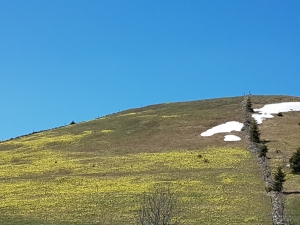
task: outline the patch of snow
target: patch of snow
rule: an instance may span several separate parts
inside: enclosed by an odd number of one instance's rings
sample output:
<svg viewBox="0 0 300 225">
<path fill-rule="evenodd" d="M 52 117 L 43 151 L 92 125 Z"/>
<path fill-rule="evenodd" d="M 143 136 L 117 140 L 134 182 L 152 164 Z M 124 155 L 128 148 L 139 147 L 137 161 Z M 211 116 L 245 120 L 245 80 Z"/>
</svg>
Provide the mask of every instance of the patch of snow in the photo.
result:
<svg viewBox="0 0 300 225">
<path fill-rule="evenodd" d="M 263 114 L 252 114 L 252 116 L 257 122 L 257 124 L 261 124 L 265 119 L 270 118 L 274 118 L 274 116 L 270 114 L 266 113 L 261 113 Z"/>
<path fill-rule="evenodd" d="M 300 102 L 284 102 L 282 103 L 268 104 L 263 107 L 259 109 L 255 109 L 253 110 L 259 114 L 253 114 L 252 117 L 256 120 L 258 124 L 261 124 L 263 121 L 264 120 L 268 118 L 272 118 L 275 117 L 271 114 L 276 114 L 280 112 L 299 111 L 300 111 Z"/>
<path fill-rule="evenodd" d="M 235 135 L 225 135 L 224 137 L 224 141 L 240 141 L 241 139 L 241 138 Z"/>
<path fill-rule="evenodd" d="M 255 109 L 253 110 L 257 113 L 251 115 L 256 120 L 258 124 L 261 124 L 265 119 L 269 118 L 273 118 L 275 117 L 271 114 L 278 114 L 279 112 L 300 111 L 300 102 L 284 102 L 282 103 L 268 104 L 263 107 L 259 109 Z M 214 127 L 202 133 L 201 132 L 201 136 L 211 136 L 217 133 L 229 133 L 232 131 L 240 131 L 243 127 L 243 123 L 242 123 L 235 121 L 231 121 Z M 224 141 L 240 141 L 241 139 L 240 137 L 233 135 L 225 135 L 224 137 Z"/>
<path fill-rule="evenodd" d="M 231 121 L 214 127 L 202 133 L 201 132 L 201 136 L 211 136 L 217 133 L 224 133 L 228 132 L 228 133 L 232 131 L 241 131 L 241 130 L 243 127 L 243 123 L 242 123 L 235 121 Z"/>
</svg>

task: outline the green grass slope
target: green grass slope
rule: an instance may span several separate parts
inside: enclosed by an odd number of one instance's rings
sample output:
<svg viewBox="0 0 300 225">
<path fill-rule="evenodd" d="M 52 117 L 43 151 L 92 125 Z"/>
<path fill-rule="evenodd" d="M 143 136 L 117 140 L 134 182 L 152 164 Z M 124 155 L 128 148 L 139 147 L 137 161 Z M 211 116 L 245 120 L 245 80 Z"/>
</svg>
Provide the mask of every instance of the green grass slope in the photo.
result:
<svg viewBox="0 0 300 225">
<path fill-rule="evenodd" d="M 135 214 L 138 208 L 140 195 L 157 183 L 171 187 L 179 197 L 183 209 L 181 215 L 183 221 L 188 224 L 271 224 L 271 208 L 270 199 L 266 194 L 260 172 L 254 157 L 247 151 L 247 143 L 243 140 L 239 142 L 223 142 L 224 134 L 217 134 L 211 137 L 201 137 L 200 133 L 214 126 L 233 120 L 243 122 L 241 103 L 244 97 L 236 97 L 188 102 L 163 104 L 128 110 L 90 121 L 29 135 L 0 143 L 0 224 L 135 224 Z M 279 164 L 284 164 L 299 144 L 300 112 L 291 112 L 264 122 L 260 127 L 262 138 L 268 141 L 270 163 L 274 168 Z M 295 224 L 300 220 L 300 216 L 298 212 L 300 184 L 299 177 L 288 174 L 288 180 L 285 185 L 288 209 Z M 257 108 L 269 103 L 292 101 L 300 101 L 300 98 L 285 96 L 251 96 L 253 107 Z M 238 136 L 243 137 L 242 133 L 235 132 Z M 280 153 L 275 152 L 280 149 Z"/>
</svg>

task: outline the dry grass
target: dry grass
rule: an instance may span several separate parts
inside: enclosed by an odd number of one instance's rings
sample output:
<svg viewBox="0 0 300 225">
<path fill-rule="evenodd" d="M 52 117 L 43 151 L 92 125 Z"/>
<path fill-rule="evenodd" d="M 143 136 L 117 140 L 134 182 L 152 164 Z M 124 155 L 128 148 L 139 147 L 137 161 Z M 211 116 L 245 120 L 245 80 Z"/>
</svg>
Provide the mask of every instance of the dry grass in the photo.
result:
<svg viewBox="0 0 300 225">
<path fill-rule="evenodd" d="M 201 137 L 200 133 L 212 127 L 231 120 L 243 121 L 241 107 L 242 97 L 238 97 L 179 103 L 162 104 L 129 110 L 94 120 L 27 136 L 0 144 L 0 174 L 2 194 L 0 224 L 83 224 L 103 224 L 113 218 L 115 224 L 133 224 L 133 216 L 138 200 L 139 194 L 155 183 L 160 182 L 171 183 L 187 209 L 183 215 L 186 224 L 270 224 L 271 205 L 264 191 L 264 186 L 257 166 L 251 155 L 245 150 L 246 142 L 223 142 L 224 134 L 218 134 L 211 137 Z M 260 126 L 262 138 L 268 141 L 270 164 L 275 165 L 288 158 L 298 145 L 300 113 L 293 112 L 266 121 Z M 299 204 L 298 195 L 291 193 L 300 190 L 299 177 L 290 175 L 284 190 L 290 192 L 286 200 L 294 220 L 299 221 L 296 208 Z M 300 98 L 283 96 L 252 96 L 252 102 L 255 109 L 265 104 L 289 101 L 299 101 Z M 208 159 L 209 163 L 204 163 L 199 154 Z M 275 149 L 281 149 L 281 153 L 275 153 Z M 241 133 L 235 133 L 242 137 Z"/>
<path fill-rule="evenodd" d="M 24 223 L 31 224 L 35 221 L 43 221 L 43 224 L 55 224 L 63 222 L 71 224 L 103 224 L 103 218 L 107 223 L 111 218 L 114 224 L 134 224 L 134 216 L 138 206 L 139 196 L 157 183 L 169 186 L 177 193 L 183 207 L 182 217 L 186 224 L 197 224 L 201 223 L 210 224 L 270 224 L 269 214 L 270 210 L 269 200 L 265 194 L 262 182 L 257 175 L 258 170 L 252 157 L 248 151 L 240 148 L 214 148 L 202 150 L 185 150 L 167 151 L 159 153 L 140 153 L 115 156 L 105 156 L 74 153 L 66 153 L 54 151 L 45 151 L 37 150 L 29 152 L 20 149 L 10 151 L 14 158 L 25 158 L 29 160 L 16 165 L 5 151 L 0 152 L 2 162 L 0 205 L 2 218 L 10 218 L 13 222 L 22 217 Z M 1 224 L 12 224 L 12 222 L 8 223 L 0 219 Z"/>
</svg>

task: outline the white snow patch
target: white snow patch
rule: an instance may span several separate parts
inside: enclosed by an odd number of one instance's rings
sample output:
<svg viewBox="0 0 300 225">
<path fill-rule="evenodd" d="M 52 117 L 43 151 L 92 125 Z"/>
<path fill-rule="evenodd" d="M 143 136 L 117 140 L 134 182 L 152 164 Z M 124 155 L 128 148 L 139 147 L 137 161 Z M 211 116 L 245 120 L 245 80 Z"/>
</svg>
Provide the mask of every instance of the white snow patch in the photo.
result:
<svg viewBox="0 0 300 225">
<path fill-rule="evenodd" d="M 284 102 L 282 103 L 268 104 L 263 107 L 259 109 L 254 109 L 255 113 L 256 112 L 260 114 L 253 114 L 252 117 L 256 120 L 258 124 L 261 124 L 263 121 L 264 120 L 268 118 L 272 118 L 275 117 L 271 114 L 276 114 L 280 112 L 299 111 L 300 111 L 300 102 Z"/>
<path fill-rule="evenodd" d="M 274 116 L 270 114 L 266 113 L 261 113 L 263 114 L 252 114 L 252 116 L 257 122 L 257 124 L 261 124 L 265 119 L 270 118 L 274 118 Z"/>
<path fill-rule="evenodd" d="M 235 135 L 225 135 L 224 137 L 224 141 L 240 141 L 241 139 L 241 138 Z"/>
<path fill-rule="evenodd" d="M 241 131 L 242 127 L 243 127 L 243 123 L 242 123 L 235 121 L 230 121 L 225 123 L 214 127 L 202 133 L 201 132 L 201 136 L 211 136 L 217 133 L 224 133 L 228 132 L 228 133 L 232 131 Z"/>
<path fill-rule="evenodd" d="M 251 115 L 256 120 L 258 124 L 261 124 L 265 119 L 269 118 L 273 118 L 275 117 L 271 114 L 276 114 L 280 112 L 299 111 L 300 111 L 300 102 L 284 102 L 282 103 L 268 104 L 263 107 L 259 109 L 255 109 L 253 110 L 257 113 Z M 235 121 L 231 121 L 214 127 L 202 133 L 201 132 L 201 136 L 211 136 L 217 133 L 224 133 L 228 132 L 229 133 L 232 131 L 240 131 L 243 127 L 243 123 L 242 123 Z M 240 141 L 241 139 L 240 137 L 233 135 L 225 135 L 224 137 L 224 141 Z"/>
</svg>

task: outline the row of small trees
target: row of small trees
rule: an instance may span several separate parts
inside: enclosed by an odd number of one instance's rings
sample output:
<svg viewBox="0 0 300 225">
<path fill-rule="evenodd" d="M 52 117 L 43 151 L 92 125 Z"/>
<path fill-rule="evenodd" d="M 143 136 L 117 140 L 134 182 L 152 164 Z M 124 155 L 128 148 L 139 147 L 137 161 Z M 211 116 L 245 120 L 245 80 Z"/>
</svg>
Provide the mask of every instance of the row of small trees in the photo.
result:
<svg viewBox="0 0 300 225">
<path fill-rule="evenodd" d="M 258 146 L 260 151 L 259 153 L 259 157 L 261 157 L 265 158 L 268 151 L 268 147 L 262 142 L 260 137 L 261 133 L 258 127 L 257 121 L 253 118 L 249 116 L 245 118 L 248 118 L 246 122 L 245 122 L 249 127 L 250 141 L 254 143 Z M 281 192 L 283 188 L 283 184 L 286 180 L 285 178 L 286 174 L 283 171 L 282 167 L 278 167 L 275 172 L 274 177 L 274 183 L 272 189 L 272 190 L 276 191 Z M 290 164 L 291 172 L 295 174 L 300 174 L 300 149 L 299 147 L 295 153 L 294 152 L 290 160 Z M 254 112 L 251 100 L 249 96 L 247 96 L 246 105 L 246 114 L 250 115 L 250 114 Z"/>
<path fill-rule="evenodd" d="M 258 145 L 260 150 L 259 155 L 259 157 L 266 157 L 267 151 L 268 153 L 268 148 L 261 140 L 260 135 L 261 135 L 260 131 L 258 127 L 257 121 L 252 117 L 250 117 L 248 122 L 250 127 L 249 128 L 250 137 L 250 141 L 257 144 Z M 246 103 L 246 113 L 250 114 L 254 112 L 253 108 L 252 107 L 252 103 L 250 98 L 248 95 Z"/>
</svg>

